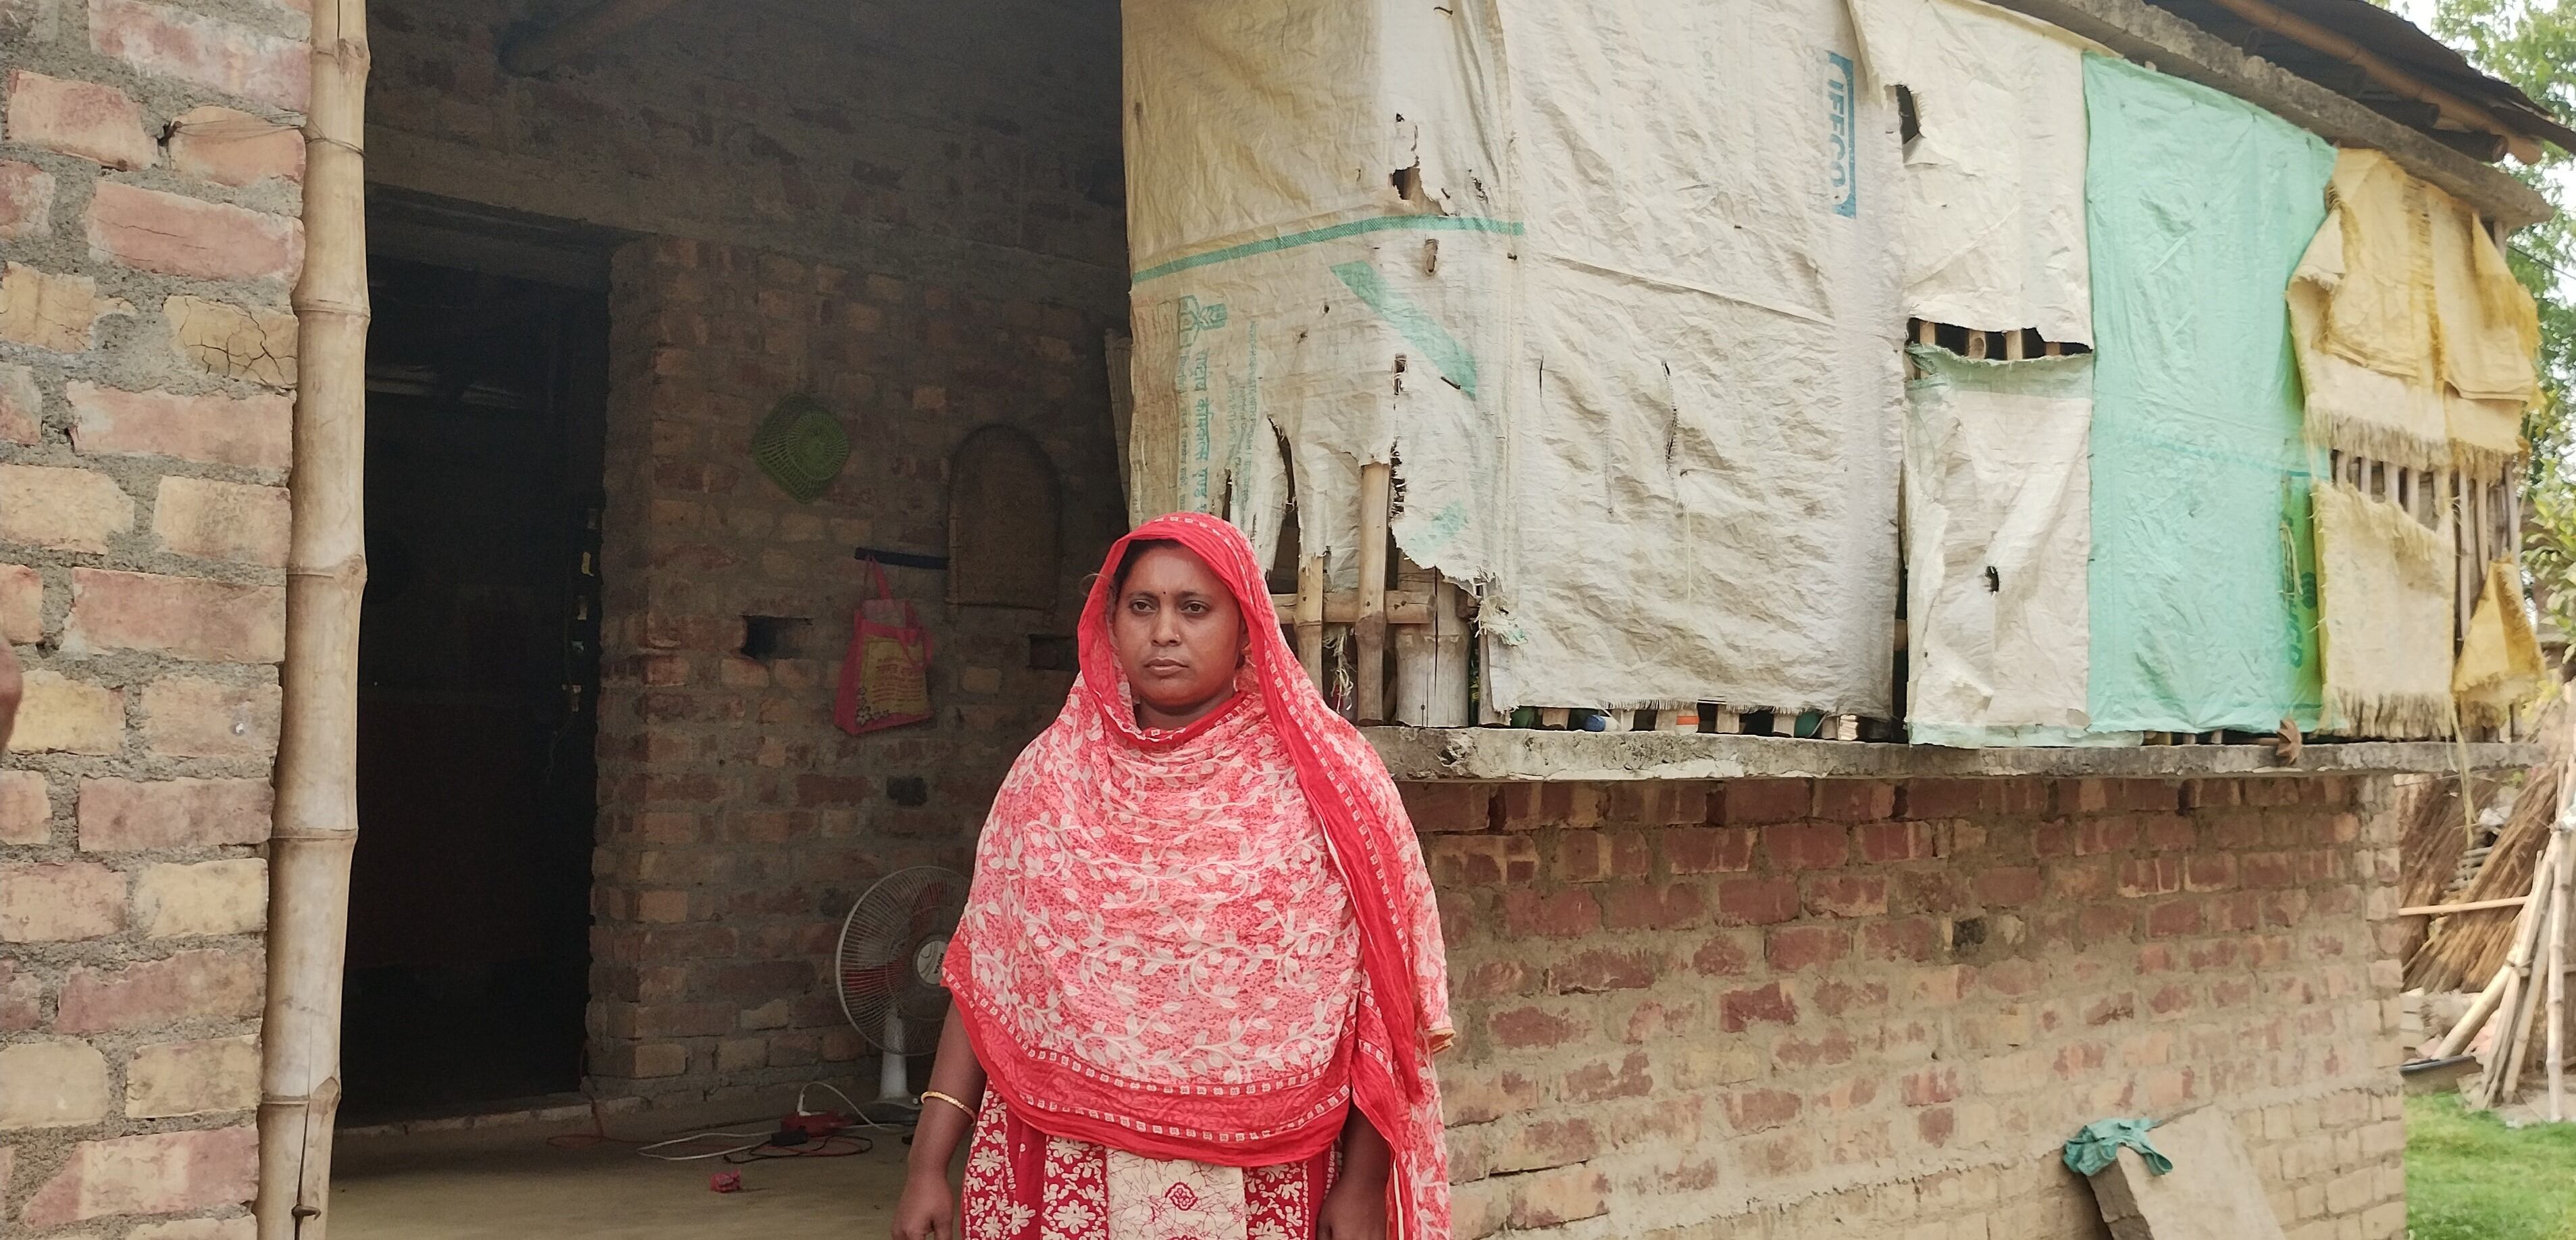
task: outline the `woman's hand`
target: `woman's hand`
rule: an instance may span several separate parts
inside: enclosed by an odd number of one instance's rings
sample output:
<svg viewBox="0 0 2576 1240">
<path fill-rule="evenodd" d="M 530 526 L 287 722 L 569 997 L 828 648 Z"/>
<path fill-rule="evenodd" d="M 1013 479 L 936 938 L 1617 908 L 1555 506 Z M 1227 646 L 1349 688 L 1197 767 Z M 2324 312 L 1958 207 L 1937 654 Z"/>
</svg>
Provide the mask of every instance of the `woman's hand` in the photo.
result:
<svg viewBox="0 0 2576 1240">
<path fill-rule="evenodd" d="M 892 1240 L 958 1240 L 957 1209 L 954 1197 L 943 1173 L 916 1170 L 909 1174 L 893 1214 Z"/>
<path fill-rule="evenodd" d="M 1317 1240 L 1385 1240 L 1387 1233 L 1387 1213 L 1383 1180 L 1372 1186 L 1355 1177 L 1345 1177 L 1336 1181 L 1328 1191 L 1318 1215 Z"/>
</svg>

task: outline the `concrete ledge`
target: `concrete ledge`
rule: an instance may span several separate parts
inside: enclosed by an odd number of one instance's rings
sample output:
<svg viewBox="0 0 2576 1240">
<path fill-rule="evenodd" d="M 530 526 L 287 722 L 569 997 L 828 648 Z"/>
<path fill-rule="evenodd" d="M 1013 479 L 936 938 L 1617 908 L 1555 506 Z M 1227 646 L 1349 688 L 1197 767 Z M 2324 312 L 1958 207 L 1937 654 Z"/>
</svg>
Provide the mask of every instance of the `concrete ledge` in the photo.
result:
<svg viewBox="0 0 2576 1240">
<path fill-rule="evenodd" d="M 1760 736 L 1638 732 L 1602 733 L 1485 728 L 1437 729 L 1363 728 L 1395 780 L 1405 782 L 1456 781 L 1491 782 L 1690 780 L 1756 777 L 1829 778 L 1996 777 L 2035 776 L 2135 778 L 2333 774 L 2437 773 L 2457 770 L 2460 748 L 2447 742 L 2367 742 L 2307 744 L 2294 764 L 2280 765 L 2266 745 L 2232 745 L 1966 750 L 1900 744 L 1807 740 Z M 2524 767 L 2543 761 L 2541 746 L 2525 743 L 2469 744 L 2468 761 L 2476 769 Z"/>
<path fill-rule="evenodd" d="M 2513 229 L 2546 220 L 2552 212 L 2544 199 L 2504 171 L 2452 149 L 2360 103 L 2225 42 L 2196 25 L 2141 0 L 1997 0 L 2003 6 L 2092 39 L 2133 60 L 2222 91 L 2265 108 L 2335 144 L 2377 148 L 2406 168 Z"/>
</svg>

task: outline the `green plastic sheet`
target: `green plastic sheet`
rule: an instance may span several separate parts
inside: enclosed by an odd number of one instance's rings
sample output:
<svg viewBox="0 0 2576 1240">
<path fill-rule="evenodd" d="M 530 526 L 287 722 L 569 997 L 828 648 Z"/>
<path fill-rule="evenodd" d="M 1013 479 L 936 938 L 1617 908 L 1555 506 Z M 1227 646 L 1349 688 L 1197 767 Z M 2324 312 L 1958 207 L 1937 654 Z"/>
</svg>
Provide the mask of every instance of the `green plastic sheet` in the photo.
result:
<svg viewBox="0 0 2576 1240">
<path fill-rule="evenodd" d="M 2317 137 L 2234 97 L 2115 59 L 2088 56 L 2084 67 L 2089 144 L 2086 194 L 2096 358 L 2091 460 L 2093 557 L 2089 574 L 2091 728 L 2098 731 L 2274 730 L 2285 717 L 2313 729 L 2321 700 L 2308 459 L 2285 296 L 2289 278 L 2323 220 L 2334 151 Z"/>
<path fill-rule="evenodd" d="M 2147 1132 L 2158 1123 L 2148 1118 L 2100 1120 L 2088 1125 L 2064 1144 L 2062 1156 L 2067 1166 L 2081 1175 L 2090 1176 L 2115 1162 L 2119 1148 L 2124 1145 L 2137 1150 L 2153 1175 L 2161 1176 L 2170 1172 L 2174 1164 L 2148 1139 Z"/>
</svg>

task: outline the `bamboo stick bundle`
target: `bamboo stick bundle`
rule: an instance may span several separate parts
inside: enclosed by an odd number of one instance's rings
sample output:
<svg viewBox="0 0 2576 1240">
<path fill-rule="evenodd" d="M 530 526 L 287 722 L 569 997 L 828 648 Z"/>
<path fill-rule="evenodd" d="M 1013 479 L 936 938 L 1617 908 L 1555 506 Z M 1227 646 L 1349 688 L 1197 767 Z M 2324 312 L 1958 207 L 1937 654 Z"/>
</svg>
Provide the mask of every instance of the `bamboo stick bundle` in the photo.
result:
<svg viewBox="0 0 2576 1240">
<path fill-rule="evenodd" d="M 299 383 L 294 407 L 281 730 L 275 785 L 255 1214 L 259 1240 L 321 1240 L 326 1231 L 330 1161 L 339 1090 L 339 1038 L 350 863 L 358 825 L 356 807 L 356 699 L 359 619 L 366 572 L 363 529 L 366 337 L 369 320 L 365 219 L 364 104 L 370 61 L 364 0 L 334 0 L 312 6 L 304 197 L 305 263 L 293 293 L 301 339 Z"/>
<path fill-rule="evenodd" d="M 2483 868 L 2466 888 L 2448 898 L 2450 902 L 2464 903 L 2524 895 L 2531 891 L 2533 866 L 2552 827 L 2560 797 L 2562 764 L 2569 758 L 2567 717 L 2565 704 L 2553 699 L 2545 708 L 2536 735 L 2549 752 L 2546 762 L 2531 768 Z M 2436 920 L 2424 945 L 2408 960 L 2405 985 L 2430 991 L 2454 991 L 2490 976 L 2503 964 L 2516 935 L 2517 918 L 2508 910 L 2450 915 Z M 2447 829 L 2456 834 L 2462 830 L 2455 801 Z"/>
<path fill-rule="evenodd" d="M 2559 841 L 2553 833 L 2531 875 L 2531 900 L 2516 923 L 2516 935 L 2508 951 L 2504 991 L 2498 1005 L 2498 1033 L 2488 1053 L 2477 1091 L 2471 1097 L 2472 1106 L 2490 1107 L 2501 1105 L 2510 1097 L 2522 1065 L 2527 1030 L 2532 1012 L 2530 978 L 2542 928 L 2550 913 L 2548 906 L 2556 888 L 2546 880 L 2556 861 Z"/>
</svg>

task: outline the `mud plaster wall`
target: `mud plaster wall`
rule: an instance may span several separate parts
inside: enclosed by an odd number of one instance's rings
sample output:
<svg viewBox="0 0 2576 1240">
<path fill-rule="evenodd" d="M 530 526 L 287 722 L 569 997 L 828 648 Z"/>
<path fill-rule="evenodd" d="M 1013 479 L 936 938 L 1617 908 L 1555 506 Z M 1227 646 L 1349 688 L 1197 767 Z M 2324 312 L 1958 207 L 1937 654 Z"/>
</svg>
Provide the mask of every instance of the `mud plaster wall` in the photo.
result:
<svg viewBox="0 0 2576 1240">
<path fill-rule="evenodd" d="M 506 75 L 495 49 L 529 20 L 568 6 L 378 0 L 371 172 L 383 185 L 633 231 L 612 264 L 599 805 L 589 1069 L 598 1092 L 683 1102 L 818 1076 L 874 1073 L 874 1060 L 833 1003 L 826 965 L 841 916 L 871 880 L 908 864 L 967 865 L 983 811 L 1016 750 L 1054 715 L 1071 674 L 1032 667 L 1031 635 L 1068 637 L 1082 579 L 1123 524 L 1100 341 L 1125 316 L 1116 4 L 991 0 L 949 5 L 782 3 L 684 5 L 542 81 Z M 834 677 L 866 579 L 850 554 L 857 545 L 945 553 L 948 455 L 971 430 L 998 422 L 1035 436 L 1064 484 L 1063 587 L 1036 610 L 947 607 L 940 572 L 890 570 L 934 636 L 933 722 L 854 738 L 829 723 Z M 810 391 L 836 413 L 856 446 L 846 474 L 816 503 L 800 506 L 760 475 L 747 455 L 751 432 L 778 397 Z M 741 657 L 745 614 L 811 618 L 802 650 L 768 661 Z"/>
</svg>

